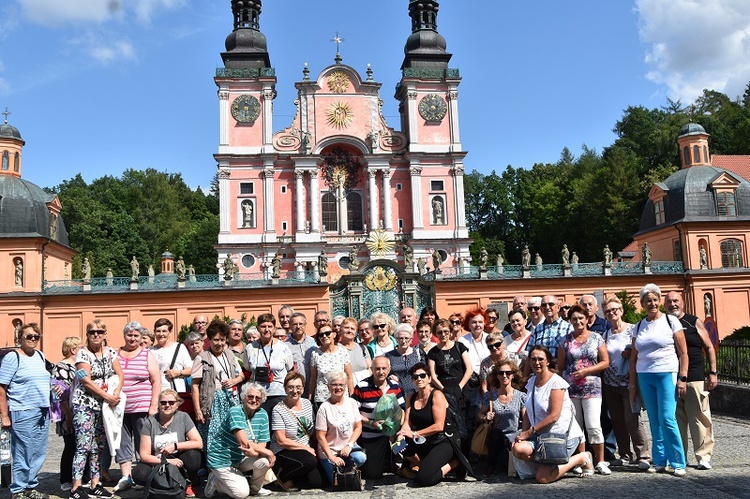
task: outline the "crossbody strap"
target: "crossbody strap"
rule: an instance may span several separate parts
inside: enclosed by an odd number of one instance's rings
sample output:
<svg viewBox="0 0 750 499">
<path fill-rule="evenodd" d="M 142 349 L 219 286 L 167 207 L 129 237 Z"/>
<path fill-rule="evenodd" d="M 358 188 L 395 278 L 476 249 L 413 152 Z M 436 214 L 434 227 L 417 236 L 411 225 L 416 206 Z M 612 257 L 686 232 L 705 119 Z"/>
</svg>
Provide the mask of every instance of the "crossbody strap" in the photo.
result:
<svg viewBox="0 0 750 499">
<path fill-rule="evenodd" d="M 299 418 L 283 401 L 281 403 L 286 410 L 294 417 L 298 425 L 303 431 L 308 438 L 309 439 L 310 438 L 310 434 L 306 427 L 304 426 Z"/>
</svg>

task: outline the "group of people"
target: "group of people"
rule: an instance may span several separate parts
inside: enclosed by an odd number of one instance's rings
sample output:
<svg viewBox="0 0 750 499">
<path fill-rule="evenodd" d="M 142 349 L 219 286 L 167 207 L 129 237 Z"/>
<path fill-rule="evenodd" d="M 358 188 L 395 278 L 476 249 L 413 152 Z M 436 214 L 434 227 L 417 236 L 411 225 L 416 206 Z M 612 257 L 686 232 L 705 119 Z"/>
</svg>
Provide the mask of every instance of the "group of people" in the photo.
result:
<svg viewBox="0 0 750 499">
<path fill-rule="evenodd" d="M 668 293 L 663 314 L 661 290 L 651 283 L 639 291 L 645 318 L 634 325 L 623 321 L 623 304 L 614 296 L 602 303 L 605 319 L 599 317 L 596 297 L 586 294 L 571 306 L 550 295 L 529 299 L 516 295 L 505 328 L 499 328 L 499 311 L 478 307 L 440 319 L 436 309 L 401 309 L 397 324 L 388 314 L 376 313 L 369 318 L 333 317 L 321 309 L 313 318 L 314 334 L 307 328 L 307 317 L 287 306 L 259 316 L 251 335 L 244 323 L 195 316 L 190 334 L 178 343 L 169 319 L 157 319 L 152 332 L 135 321 L 125 325 L 121 348 L 107 346 L 107 325 L 99 319 L 87 324 L 84 342 L 76 335 L 65 339 L 62 346 L 63 360 L 52 367 L 37 349 L 42 333 L 34 323 L 19 328 L 19 348 L 4 358 L 0 367 L 0 416 L 3 428 L 10 428 L 13 438 L 13 497 L 43 499 L 37 476 L 47 450 L 34 436 L 46 431 L 51 412 L 65 446 L 59 462 L 61 487 L 72 499 L 113 496 L 104 486 L 113 456 L 122 474 L 113 491 L 148 485 L 153 468 L 165 458 L 189 479 L 185 495 L 193 497 L 201 484 L 205 498 L 220 492 L 234 498 L 271 494 L 270 488 L 286 491 L 322 487 L 333 482 L 335 474 L 353 466 L 372 479 L 393 471 L 423 487 L 437 484 L 451 472 L 458 480 L 476 476 L 471 463 L 472 434 L 488 424 L 485 478 L 501 473 L 548 483 L 570 472 L 583 476 L 611 474 L 611 467 L 634 465 L 645 471 L 685 475 L 688 430 L 692 438 L 698 469 L 710 469 L 713 438 L 707 392 L 717 384 L 715 353 L 701 320 L 685 313 L 680 293 Z M 552 465 L 539 458 L 540 441 L 549 432 L 566 434 L 568 462 Z M 652 444 L 650 448 L 641 416 L 642 406 L 648 411 Z"/>
</svg>

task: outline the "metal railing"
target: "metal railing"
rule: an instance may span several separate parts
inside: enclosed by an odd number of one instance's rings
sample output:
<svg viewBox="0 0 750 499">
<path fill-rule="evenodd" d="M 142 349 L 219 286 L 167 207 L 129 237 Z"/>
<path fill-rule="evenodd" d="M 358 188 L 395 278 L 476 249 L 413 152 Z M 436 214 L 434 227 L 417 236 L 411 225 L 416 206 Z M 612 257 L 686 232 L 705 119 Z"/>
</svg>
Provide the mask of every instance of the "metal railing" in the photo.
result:
<svg viewBox="0 0 750 499">
<path fill-rule="evenodd" d="M 493 266 L 487 266 L 487 279 L 491 280 L 508 279 L 518 279 L 523 277 L 522 265 L 505 265 L 501 267 Z M 460 268 L 452 267 L 440 268 L 443 280 L 453 280 L 478 279 L 480 274 L 479 267 L 475 266 L 465 266 Z M 604 275 L 604 262 L 572 263 L 568 269 L 571 277 L 598 276 Z M 560 264 L 542 264 L 541 268 L 535 265 L 531 265 L 528 271 L 530 278 L 551 278 L 564 277 L 566 269 Z M 642 262 L 613 262 L 610 268 L 612 275 L 644 275 L 645 271 Z M 650 274 L 679 274 L 684 273 L 683 262 L 663 261 L 651 261 Z M 427 280 L 432 280 L 434 276 L 430 273 L 424 275 Z"/>
<path fill-rule="evenodd" d="M 740 385 L 750 385 L 750 340 L 725 340 L 719 343 L 717 351 L 717 361 L 718 377 L 720 381 L 725 382 L 734 383 Z"/>
</svg>

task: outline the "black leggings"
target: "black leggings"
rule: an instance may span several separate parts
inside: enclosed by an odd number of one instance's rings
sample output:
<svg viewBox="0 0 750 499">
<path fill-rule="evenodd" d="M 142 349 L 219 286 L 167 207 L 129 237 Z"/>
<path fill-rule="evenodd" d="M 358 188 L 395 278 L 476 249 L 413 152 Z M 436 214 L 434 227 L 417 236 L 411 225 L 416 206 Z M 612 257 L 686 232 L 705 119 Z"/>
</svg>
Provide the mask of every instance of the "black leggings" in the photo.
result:
<svg viewBox="0 0 750 499">
<path fill-rule="evenodd" d="M 442 467 L 450 462 L 454 455 L 454 451 L 453 447 L 448 439 L 445 439 L 433 445 L 426 443 L 419 445 L 410 443 L 404 454 L 405 457 L 411 455 L 416 455 L 420 457 L 419 469 L 415 477 L 415 482 L 421 486 L 433 486 L 439 483 L 443 479 Z"/>
<path fill-rule="evenodd" d="M 507 474 L 509 459 L 509 452 L 506 443 L 508 441 L 508 437 L 499 429 L 491 429 L 488 440 L 489 455 L 487 457 L 487 463 L 491 469 Z"/>
<path fill-rule="evenodd" d="M 61 484 L 73 481 L 72 466 L 76 448 L 75 434 L 71 434 L 69 435 L 63 435 L 64 444 L 64 448 L 60 458 L 60 482 Z"/>
<path fill-rule="evenodd" d="M 306 450 L 294 449 L 292 450 L 282 450 L 276 454 L 276 462 L 273 469 L 280 481 L 285 482 L 292 480 L 297 487 L 305 489 L 317 489 L 322 487 L 322 478 L 318 470 L 318 464 L 317 457 Z"/>
<path fill-rule="evenodd" d="M 393 457 L 390 446 L 390 439 L 386 436 L 373 439 L 367 439 L 359 438 L 358 443 L 363 449 L 367 455 L 367 461 L 362 465 L 361 470 L 365 477 L 374 479 L 378 478 L 382 478 L 384 472 L 387 466 L 392 463 Z"/>
<path fill-rule="evenodd" d="M 201 452 L 195 449 L 179 452 L 175 457 L 183 461 L 183 470 L 190 479 L 192 483 L 196 483 L 195 479 L 201 464 Z M 139 462 L 132 471 L 132 477 L 134 482 L 139 485 L 145 485 L 149 478 L 150 474 L 154 467 L 160 465 L 151 465 L 143 462 Z"/>
</svg>

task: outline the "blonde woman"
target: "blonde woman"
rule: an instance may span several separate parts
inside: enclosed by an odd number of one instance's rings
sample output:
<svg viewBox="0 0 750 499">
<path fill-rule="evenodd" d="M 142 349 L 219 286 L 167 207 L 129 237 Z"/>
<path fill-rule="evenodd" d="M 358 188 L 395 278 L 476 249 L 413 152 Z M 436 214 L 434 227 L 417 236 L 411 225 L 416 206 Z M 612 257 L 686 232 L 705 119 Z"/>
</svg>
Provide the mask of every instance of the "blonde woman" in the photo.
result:
<svg viewBox="0 0 750 499">
<path fill-rule="evenodd" d="M 57 423 L 56 433 L 63 437 L 64 445 L 63 451 L 60 457 L 60 482 L 62 491 L 69 491 L 72 487 L 72 468 L 76 445 L 75 434 L 73 430 L 73 414 L 70 402 L 70 392 L 75 376 L 75 358 L 81 343 L 80 337 L 72 336 L 64 339 L 62 346 L 63 359 L 56 364 L 52 372 L 53 378 L 67 387 L 60 398 L 60 405 L 62 410 L 63 420 Z"/>
</svg>

